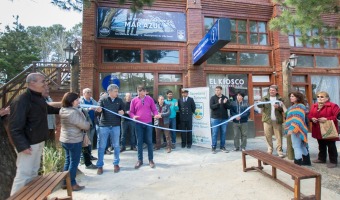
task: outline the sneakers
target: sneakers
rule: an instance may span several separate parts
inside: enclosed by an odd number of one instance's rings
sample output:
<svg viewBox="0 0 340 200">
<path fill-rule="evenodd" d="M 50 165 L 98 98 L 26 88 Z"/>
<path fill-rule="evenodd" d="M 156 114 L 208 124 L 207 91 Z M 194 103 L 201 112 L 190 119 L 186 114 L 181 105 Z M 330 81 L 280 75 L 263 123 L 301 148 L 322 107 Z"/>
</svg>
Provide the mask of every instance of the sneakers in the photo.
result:
<svg viewBox="0 0 340 200">
<path fill-rule="evenodd" d="M 174 143 L 173 142 L 171 148 L 174 149 L 176 148 L 176 144 Z"/>
<path fill-rule="evenodd" d="M 90 159 L 93 160 L 99 160 L 97 158 L 91 155 Z"/>
<path fill-rule="evenodd" d="M 84 186 L 80 186 L 77 184 L 72 186 L 72 191 L 79 191 L 84 189 L 86 187 Z"/>
<path fill-rule="evenodd" d="M 278 157 L 283 158 L 285 157 L 283 153 L 278 153 Z"/>
<path fill-rule="evenodd" d="M 120 169 L 119 165 L 114 165 L 114 173 L 118 173 L 120 170 Z"/>
<path fill-rule="evenodd" d="M 219 149 L 221 150 L 221 151 L 226 153 L 230 153 L 229 152 L 225 147 L 223 147 Z"/>
<path fill-rule="evenodd" d="M 212 154 L 216 154 L 217 152 L 216 153 L 216 148 L 212 148 Z"/>
<path fill-rule="evenodd" d="M 241 150 L 239 148 L 235 148 L 231 151 L 235 152 Z"/>
<path fill-rule="evenodd" d="M 98 167 L 92 164 L 91 165 L 84 167 L 87 169 L 97 169 Z"/>
<path fill-rule="evenodd" d="M 242 147 L 242 151 L 245 151 L 247 149 L 243 148 Z"/>
</svg>

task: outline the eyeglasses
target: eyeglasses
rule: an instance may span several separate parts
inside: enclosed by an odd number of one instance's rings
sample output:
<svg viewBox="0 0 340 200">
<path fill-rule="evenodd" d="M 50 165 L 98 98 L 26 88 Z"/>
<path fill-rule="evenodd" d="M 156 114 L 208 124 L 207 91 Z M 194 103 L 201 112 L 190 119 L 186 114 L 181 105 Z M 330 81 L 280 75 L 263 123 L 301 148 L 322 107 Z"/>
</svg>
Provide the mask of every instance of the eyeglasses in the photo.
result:
<svg viewBox="0 0 340 200">
<path fill-rule="evenodd" d="M 324 98 L 324 96 L 317 96 L 317 98 Z"/>
</svg>

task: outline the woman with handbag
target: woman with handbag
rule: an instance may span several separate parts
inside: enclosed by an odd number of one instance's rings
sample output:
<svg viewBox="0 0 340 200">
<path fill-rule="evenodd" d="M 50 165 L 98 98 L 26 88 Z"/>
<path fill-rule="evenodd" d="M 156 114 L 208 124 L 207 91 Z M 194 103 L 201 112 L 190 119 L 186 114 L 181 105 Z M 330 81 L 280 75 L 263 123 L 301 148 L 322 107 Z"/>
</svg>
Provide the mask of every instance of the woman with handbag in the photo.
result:
<svg viewBox="0 0 340 200">
<path fill-rule="evenodd" d="M 85 186 L 79 186 L 76 181 L 76 174 L 79 163 L 82 150 L 82 146 L 84 135 L 82 130 L 89 130 L 90 126 L 83 113 L 78 109 L 79 103 L 79 95 L 75 93 L 71 92 L 67 92 L 63 97 L 62 102 L 62 107 L 59 114 L 61 122 L 61 127 L 60 140 L 61 144 L 65 151 L 65 158 L 64 171 L 69 171 L 71 180 L 71 183 L 73 191 L 77 191 L 81 190 L 85 188 Z"/>
<path fill-rule="evenodd" d="M 311 165 L 309 153 L 307 148 L 308 144 L 307 136 L 308 130 L 305 121 L 305 113 L 306 108 L 304 104 L 304 97 L 302 93 L 296 91 L 289 94 L 289 98 L 292 105 L 287 110 L 283 104 L 281 105 L 286 112 L 285 133 L 287 135 L 291 135 L 292 144 L 294 151 L 294 163 L 298 165 Z"/>
<path fill-rule="evenodd" d="M 329 93 L 322 91 L 317 93 L 317 103 L 312 105 L 308 116 L 309 120 L 312 121 L 312 137 L 317 139 L 319 146 L 319 150 L 318 159 L 314 160 L 313 163 L 326 163 L 327 155 L 327 147 L 328 149 L 329 159 L 330 163 L 326 165 L 329 168 L 334 168 L 337 166 L 338 158 L 337 148 L 335 142 L 340 140 L 336 134 L 338 131 L 338 125 L 337 116 L 340 110 L 338 105 L 334 103 L 330 102 Z M 323 137 L 323 133 L 320 128 L 322 128 L 327 122 L 333 122 L 336 129 L 335 137 L 329 138 Z"/>
</svg>

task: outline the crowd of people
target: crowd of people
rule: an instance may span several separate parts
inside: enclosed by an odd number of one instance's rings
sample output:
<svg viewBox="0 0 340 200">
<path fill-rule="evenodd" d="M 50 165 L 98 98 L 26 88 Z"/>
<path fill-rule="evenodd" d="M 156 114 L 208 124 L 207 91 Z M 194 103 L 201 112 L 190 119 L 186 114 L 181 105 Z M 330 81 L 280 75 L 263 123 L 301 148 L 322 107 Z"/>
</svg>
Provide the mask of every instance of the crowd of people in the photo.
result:
<svg viewBox="0 0 340 200">
<path fill-rule="evenodd" d="M 172 91 L 167 91 L 166 97 L 159 95 L 156 101 L 148 95 L 146 89 L 142 86 L 137 86 L 137 96 L 133 98 L 130 93 L 126 93 L 124 100 L 119 97 L 119 87 L 111 83 L 107 88 L 106 93 L 102 93 L 98 102 L 93 97 L 91 88 L 85 88 L 81 97 L 75 92 L 67 92 L 60 102 L 51 102 L 48 93 L 48 88 L 44 75 L 37 73 L 32 73 L 27 76 L 27 90 L 13 101 L 9 107 L 0 110 L 1 116 L 10 114 L 9 130 L 17 152 L 17 169 L 11 192 L 13 194 L 38 175 L 44 143 L 49 140 L 54 140 L 55 123 L 48 123 L 48 114 L 59 114 L 61 125 L 59 141 L 65 152 L 65 162 L 63 171 L 70 171 L 72 189 L 76 192 L 85 188 L 76 183 L 76 172 L 82 156 L 87 169 L 96 169 L 98 175 L 104 174 L 104 155 L 109 145 L 114 149 L 113 172 L 117 174 L 120 170 L 120 153 L 126 151 L 128 142 L 132 151 L 137 151 L 137 161 L 134 169 L 140 168 L 143 164 L 143 149 L 145 143 L 148 153 L 148 163 L 151 168 L 155 167 L 153 151 L 165 147 L 167 154 L 176 148 L 177 126 L 180 131 L 182 148 L 191 148 L 193 142 L 192 135 L 193 116 L 196 109 L 194 98 L 188 96 L 189 91 L 184 89 L 181 91 L 182 97 L 174 100 Z M 274 149 L 272 139 L 273 134 L 277 140 L 276 150 L 278 157 L 284 157 L 282 140 L 283 134 L 291 136 L 295 157 L 294 162 L 298 165 L 311 165 L 310 157 L 308 149 L 308 123 L 312 124 L 312 137 L 318 140 L 319 148 L 318 158 L 312 163 L 326 163 L 328 150 L 329 162 L 326 167 L 333 168 L 337 166 L 338 156 L 335 142 L 339 141 L 339 137 L 330 139 L 323 138 L 319 125 L 331 119 L 337 128 L 340 115 L 339 105 L 331 102 L 327 92 L 322 91 L 317 94 L 317 102 L 307 109 L 304 95 L 298 91 L 289 93 L 290 106 L 286 108 L 283 98 L 278 94 L 278 88 L 275 84 L 269 87 L 269 94 L 260 101 L 265 102 L 257 106 L 262 109 L 262 118 L 268 153 L 272 154 Z M 232 101 L 222 93 L 223 89 L 220 85 L 215 87 L 215 93 L 210 99 L 212 137 L 211 150 L 213 154 L 217 154 L 218 140 L 218 133 L 220 138 L 219 147 L 220 151 L 228 153 L 225 142 L 227 131 L 227 122 L 233 115 L 234 146 L 233 151 L 243 151 L 247 149 L 248 121 L 250 114 L 248 102 L 244 101 L 245 93 L 237 92 L 235 101 Z M 92 150 L 95 145 L 98 149 L 98 158 L 92 155 Z M 179 115 L 179 124 L 176 124 L 176 115 Z M 155 136 L 152 135 L 155 126 Z M 97 160 L 96 165 L 91 162 Z M 155 146 L 152 138 L 155 137 Z M 66 183 L 61 187 L 66 188 Z M 81 107 L 80 105 L 91 105 Z"/>
</svg>

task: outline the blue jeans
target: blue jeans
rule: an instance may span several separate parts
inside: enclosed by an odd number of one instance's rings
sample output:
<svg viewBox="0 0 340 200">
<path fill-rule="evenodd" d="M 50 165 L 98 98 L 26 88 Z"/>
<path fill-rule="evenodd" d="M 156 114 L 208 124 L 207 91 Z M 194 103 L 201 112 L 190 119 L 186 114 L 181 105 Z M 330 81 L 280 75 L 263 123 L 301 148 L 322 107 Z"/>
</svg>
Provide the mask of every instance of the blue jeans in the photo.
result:
<svg viewBox="0 0 340 200">
<path fill-rule="evenodd" d="M 61 142 L 63 149 L 64 147 L 65 153 L 65 160 L 64 167 L 63 171 L 69 171 L 70 175 L 71 183 L 72 186 L 77 184 L 75 179 L 77 170 L 80 160 L 80 158 L 82 150 L 82 142 L 76 143 L 65 143 Z"/>
<path fill-rule="evenodd" d="M 169 128 L 172 129 L 176 129 L 176 117 L 172 118 L 169 118 Z M 174 144 L 176 143 L 176 131 L 170 131 L 171 135 L 171 139 L 173 145 Z"/>
<path fill-rule="evenodd" d="M 291 136 L 292 144 L 294 151 L 294 156 L 296 160 L 297 158 L 297 160 L 302 158 L 302 155 L 308 155 L 308 153 L 306 145 L 301 139 L 299 136 L 299 134 L 292 134 Z"/>
<path fill-rule="evenodd" d="M 149 161 L 153 160 L 153 152 L 152 133 L 152 128 L 151 126 L 143 125 L 145 124 L 136 123 L 135 129 L 137 134 L 137 143 L 138 155 L 138 159 L 139 161 L 143 161 L 143 143 L 144 141 L 147 145 L 148 151 L 148 157 Z M 150 123 L 149 123 L 150 125 L 152 124 Z"/>
<path fill-rule="evenodd" d="M 113 165 L 119 165 L 119 161 L 120 161 L 119 157 L 120 151 L 119 139 L 120 133 L 120 126 L 109 126 L 105 127 L 99 127 L 98 142 L 98 154 L 97 167 L 103 167 L 104 163 L 103 161 L 105 149 L 106 149 L 108 138 L 110 135 L 111 142 L 114 148 L 114 156 Z"/>
<path fill-rule="evenodd" d="M 126 138 L 128 134 L 130 137 L 130 144 L 131 148 L 134 148 L 136 145 L 136 139 L 135 126 L 135 122 L 130 120 L 124 119 L 124 121 L 122 123 L 122 129 L 121 142 L 122 148 L 125 148 L 126 146 Z"/>
<path fill-rule="evenodd" d="M 220 132 L 220 148 L 221 148 L 225 147 L 226 133 L 227 127 L 227 123 L 224 124 L 214 128 L 212 128 L 212 148 L 216 148 L 217 144 L 217 137 L 219 130 Z M 217 119 L 211 118 L 211 126 L 214 126 L 223 122 L 228 121 L 225 119 Z"/>
</svg>

